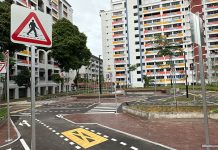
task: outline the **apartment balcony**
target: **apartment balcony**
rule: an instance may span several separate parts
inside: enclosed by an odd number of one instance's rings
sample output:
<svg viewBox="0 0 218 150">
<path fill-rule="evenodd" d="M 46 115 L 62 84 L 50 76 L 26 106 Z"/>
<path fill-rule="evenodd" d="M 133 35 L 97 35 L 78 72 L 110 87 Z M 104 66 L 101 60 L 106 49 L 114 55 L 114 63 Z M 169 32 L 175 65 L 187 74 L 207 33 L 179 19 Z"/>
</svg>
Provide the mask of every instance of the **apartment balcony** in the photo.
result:
<svg viewBox="0 0 218 150">
<path fill-rule="evenodd" d="M 155 47 L 157 45 L 155 44 L 144 44 L 144 47 L 147 48 Z"/>
<path fill-rule="evenodd" d="M 115 25 L 119 24 L 123 24 L 125 22 L 122 20 L 118 21 L 113 21 L 112 24 Z"/>
<path fill-rule="evenodd" d="M 218 0 L 205 0 L 205 4 L 213 3 L 218 2 Z"/>
<path fill-rule="evenodd" d="M 125 43 L 125 41 L 115 41 L 111 43 L 114 45 L 126 44 Z"/>
<path fill-rule="evenodd" d="M 115 70 L 118 71 L 125 71 L 126 68 L 124 67 L 116 67 Z"/>
<path fill-rule="evenodd" d="M 53 12 L 52 11 L 52 16 L 56 18 L 57 19 L 59 19 L 59 15 Z"/>
<path fill-rule="evenodd" d="M 145 22 L 144 27 L 155 26 L 165 25 L 169 24 L 182 23 L 182 19 L 174 19 L 176 20 L 172 19 L 171 21 L 164 21 L 160 22 L 146 23 Z"/>
<path fill-rule="evenodd" d="M 30 56 L 30 52 L 28 50 L 25 50 L 21 51 L 18 53 L 17 54 L 25 56 Z"/>
<path fill-rule="evenodd" d="M 148 55 L 155 55 L 159 52 L 157 51 L 146 51 L 145 54 Z"/>
<path fill-rule="evenodd" d="M 27 6 L 28 2 L 27 4 L 27 0 L 19 0 L 17 1 L 25 6 Z"/>
<path fill-rule="evenodd" d="M 114 64 L 126 64 L 126 61 L 124 60 L 114 60 Z"/>
<path fill-rule="evenodd" d="M 156 15 L 148 16 L 147 16 L 142 19 L 146 20 L 153 20 L 158 18 L 161 17 L 161 14 Z"/>
<path fill-rule="evenodd" d="M 162 31 L 161 27 L 160 29 L 148 30 L 144 30 L 144 33 L 149 34 L 155 34 L 153 33 L 161 32 Z"/>
<path fill-rule="evenodd" d="M 115 51 L 124 51 L 125 49 L 125 47 L 116 47 L 112 49 Z"/>
<path fill-rule="evenodd" d="M 206 19 L 217 18 L 218 16 L 218 12 L 217 14 L 207 15 L 206 14 Z"/>
<path fill-rule="evenodd" d="M 210 30 L 209 29 L 208 34 L 213 34 L 218 33 L 218 29 L 213 29 L 215 30 Z"/>
<path fill-rule="evenodd" d="M 179 68 L 177 67 L 185 67 L 185 63 L 177 63 L 179 64 L 175 64 L 174 63 L 175 67 Z"/>
<path fill-rule="evenodd" d="M 116 58 L 123 58 L 127 56 L 124 54 L 114 54 L 113 57 Z"/>
<path fill-rule="evenodd" d="M 209 45 L 208 48 L 211 49 L 218 49 L 218 45 Z"/>
<path fill-rule="evenodd" d="M 126 35 L 122 34 L 113 34 L 112 36 L 115 38 L 120 37 L 124 37 Z"/>
<path fill-rule="evenodd" d="M 59 1 L 60 0 L 51 0 L 52 2 L 58 5 Z"/>
<path fill-rule="evenodd" d="M 183 13 L 179 11 L 179 12 L 170 13 L 164 14 L 163 13 L 162 18 L 164 18 L 167 17 L 165 18 L 172 16 L 177 16 L 182 14 Z"/>
<path fill-rule="evenodd" d="M 29 0 L 35 4 L 37 4 L 37 0 Z"/>
<path fill-rule="evenodd" d="M 146 69 L 152 69 L 156 68 L 156 65 L 146 65 Z"/>
<path fill-rule="evenodd" d="M 126 74 L 116 74 L 116 76 L 115 74 L 116 78 L 125 78 L 126 76 Z"/>
<path fill-rule="evenodd" d="M 124 30 L 124 27 L 119 27 L 121 28 L 112 28 L 113 33 L 115 31 L 120 31 Z"/>
<path fill-rule="evenodd" d="M 158 65 L 159 70 L 160 69 L 163 69 L 170 68 L 170 65 L 168 64 L 161 64 L 163 65 Z"/>
<path fill-rule="evenodd" d="M 155 39 L 152 37 L 146 37 L 145 36 L 144 41 L 151 41 Z"/>
<path fill-rule="evenodd" d="M 167 39 L 178 38 L 184 37 L 184 34 L 183 33 L 179 33 L 177 34 L 173 34 L 168 36 Z"/>
<path fill-rule="evenodd" d="M 218 6 L 209 6 L 211 7 L 207 7 L 206 10 L 207 11 L 217 10 L 218 8 Z"/>
<path fill-rule="evenodd" d="M 182 7 L 181 6 L 180 4 L 178 5 L 174 5 L 166 7 L 162 7 L 162 9 L 163 11 L 168 10 L 178 9 Z"/>
<path fill-rule="evenodd" d="M 183 29 L 183 27 L 181 26 L 176 26 L 178 27 L 165 28 L 163 28 L 163 32 L 166 31 L 174 31 L 174 30 L 178 31 Z"/>
<path fill-rule="evenodd" d="M 111 19 L 115 19 L 122 18 L 125 16 L 123 15 L 115 15 L 111 17 L 113 18 Z"/>
<path fill-rule="evenodd" d="M 161 10 L 160 6 L 159 8 L 157 8 L 146 10 L 143 11 L 143 14 L 147 14 L 155 12 L 160 12 Z"/>
<path fill-rule="evenodd" d="M 26 60 L 19 60 L 18 58 L 17 63 L 19 65 L 28 66 L 32 63 L 30 61 Z"/>
<path fill-rule="evenodd" d="M 56 11 L 57 13 L 59 10 L 58 5 L 57 5 L 53 3 L 52 4 L 52 9 Z"/>
<path fill-rule="evenodd" d="M 218 37 L 210 37 L 209 36 L 208 41 L 213 42 L 218 41 Z"/>
</svg>

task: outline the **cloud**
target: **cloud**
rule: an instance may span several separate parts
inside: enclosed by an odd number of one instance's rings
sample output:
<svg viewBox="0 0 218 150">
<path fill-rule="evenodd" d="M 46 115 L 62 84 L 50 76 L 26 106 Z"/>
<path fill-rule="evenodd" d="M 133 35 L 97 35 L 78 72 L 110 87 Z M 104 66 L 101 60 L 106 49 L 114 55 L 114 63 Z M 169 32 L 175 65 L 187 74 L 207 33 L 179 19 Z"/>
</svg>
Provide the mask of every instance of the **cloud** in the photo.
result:
<svg viewBox="0 0 218 150">
<path fill-rule="evenodd" d="M 73 11 L 73 23 L 78 26 L 80 31 L 85 33 L 88 38 L 87 45 L 93 54 L 97 56 L 102 54 L 102 50 L 101 23 L 101 19 L 99 15 L 100 10 L 108 10 L 110 7 L 110 0 L 68 0 L 68 2 L 72 5 Z"/>
</svg>

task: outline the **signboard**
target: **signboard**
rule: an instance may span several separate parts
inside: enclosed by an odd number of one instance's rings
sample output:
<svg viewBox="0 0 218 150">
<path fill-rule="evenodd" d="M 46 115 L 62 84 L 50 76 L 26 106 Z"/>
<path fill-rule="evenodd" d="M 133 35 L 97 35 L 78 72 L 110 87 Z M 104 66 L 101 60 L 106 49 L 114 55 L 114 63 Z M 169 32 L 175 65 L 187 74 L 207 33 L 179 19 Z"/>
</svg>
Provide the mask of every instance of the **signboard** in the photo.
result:
<svg viewBox="0 0 218 150">
<path fill-rule="evenodd" d="M 24 44 L 32 46 L 49 47 L 53 46 L 52 45 L 52 17 L 39 11 L 32 10 L 24 7 L 13 4 L 11 7 L 11 41 L 15 43 Z"/>
<path fill-rule="evenodd" d="M 6 66 L 5 62 L 0 62 L 0 73 L 3 74 L 1 73 L 6 73 L 6 67 L 4 66 Z"/>
</svg>

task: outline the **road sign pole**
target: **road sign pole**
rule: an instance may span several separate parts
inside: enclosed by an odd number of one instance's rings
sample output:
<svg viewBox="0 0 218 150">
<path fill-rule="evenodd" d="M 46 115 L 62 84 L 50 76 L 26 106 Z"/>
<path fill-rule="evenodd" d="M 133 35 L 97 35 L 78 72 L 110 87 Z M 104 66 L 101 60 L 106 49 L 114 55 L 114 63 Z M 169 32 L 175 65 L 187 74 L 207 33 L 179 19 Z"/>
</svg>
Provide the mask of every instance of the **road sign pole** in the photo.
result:
<svg viewBox="0 0 218 150">
<path fill-rule="evenodd" d="M 33 46 L 31 46 L 31 117 L 32 131 L 31 146 L 31 150 L 36 150 L 36 144 L 35 129 L 35 47 Z"/>
<path fill-rule="evenodd" d="M 200 74 L 201 82 L 202 94 L 203 104 L 204 120 L 204 124 L 205 140 L 205 144 L 208 145 L 209 145 L 209 135 L 208 118 L 208 114 L 206 98 L 206 94 L 205 81 L 204 66 L 203 59 L 202 47 L 202 43 L 201 36 L 202 38 L 200 25 L 201 23 L 199 18 L 200 18 L 199 14 L 198 13 L 197 16 L 198 20 L 195 23 L 196 28 L 197 26 L 197 38 L 199 39 L 197 39 L 199 43 L 198 43 L 199 45 L 198 50 L 199 58 Z M 207 146 L 206 150 L 210 150 L 209 146 L 208 148 Z"/>
<path fill-rule="evenodd" d="M 7 69 L 7 72 L 6 70 L 7 76 L 7 85 L 6 83 L 7 91 L 7 110 L 8 124 L 8 142 L 11 141 L 10 134 L 10 107 L 9 103 L 10 105 L 9 96 L 9 50 L 7 50 L 7 60 L 6 58 L 7 62 L 7 67 L 6 65 Z"/>
</svg>

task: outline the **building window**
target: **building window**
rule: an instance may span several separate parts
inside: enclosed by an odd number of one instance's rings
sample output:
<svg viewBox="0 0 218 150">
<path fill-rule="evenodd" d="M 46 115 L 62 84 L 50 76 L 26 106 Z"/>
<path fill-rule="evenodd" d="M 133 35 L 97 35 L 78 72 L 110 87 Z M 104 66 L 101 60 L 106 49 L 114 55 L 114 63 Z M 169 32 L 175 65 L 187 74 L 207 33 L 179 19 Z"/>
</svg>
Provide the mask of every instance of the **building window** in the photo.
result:
<svg viewBox="0 0 218 150">
<path fill-rule="evenodd" d="M 137 78 L 137 81 L 141 81 L 141 78 Z"/>
<path fill-rule="evenodd" d="M 137 74 L 141 74 L 141 71 L 137 71 Z"/>
<path fill-rule="evenodd" d="M 134 4 L 133 9 L 136 9 L 137 7 L 137 5 L 135 5 Z"/>
</svg>

